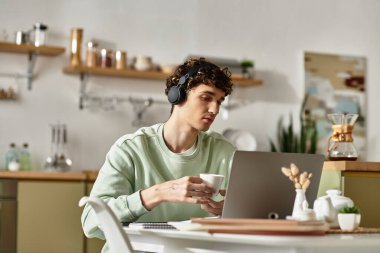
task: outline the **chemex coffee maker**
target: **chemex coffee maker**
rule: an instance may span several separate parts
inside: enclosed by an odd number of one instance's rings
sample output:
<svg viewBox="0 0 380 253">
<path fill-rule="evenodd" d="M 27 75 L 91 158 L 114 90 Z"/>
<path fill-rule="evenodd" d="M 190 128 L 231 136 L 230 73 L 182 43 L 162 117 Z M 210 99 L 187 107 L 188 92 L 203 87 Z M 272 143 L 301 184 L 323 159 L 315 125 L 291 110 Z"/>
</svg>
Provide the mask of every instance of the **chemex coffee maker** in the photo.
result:
<svg viewBox="0 0 380 253">
<path fill-rule="evenodd" d="M 353 136 L 352 138 L 353 127 L 359 115 L 357 114 L 343 113 L 336 113 L 332 114 L 327 114 L 328 119 L 332 122 L 333 126 L 332 125 L 333 132 L 328 141 L 327 148 L 327 156 L 328 160 L 333 161 L 347 160 L 351 161 L 355 161 L 358 157 L 358 153 L 353 143 Z"/>
</svg>

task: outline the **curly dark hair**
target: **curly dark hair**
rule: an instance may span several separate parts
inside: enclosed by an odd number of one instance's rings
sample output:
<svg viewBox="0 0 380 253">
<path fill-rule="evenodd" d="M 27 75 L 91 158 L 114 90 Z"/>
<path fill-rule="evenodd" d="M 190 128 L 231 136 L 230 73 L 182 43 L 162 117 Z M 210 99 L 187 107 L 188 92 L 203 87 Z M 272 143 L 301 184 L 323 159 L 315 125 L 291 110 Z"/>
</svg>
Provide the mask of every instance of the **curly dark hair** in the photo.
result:
<svg viewBox="0 0 380 253">
<path fill-rule="evenodd" d="M 182 88 L 186 93 L 193 88 L 201 84 L 204 84 L 216 87 L 224 92 L 226 97 L 232 93 L 232 88 L 233 84 L 231 78 L 231 74 L 228 68 L 221 68 L 209 62 L 205 58 L 193 59 L 191 58 L 181 65 L 177 67 L 172 75 L 168 77 L 166 81 L 166 85 L 165 94 L 168 95 L 169 89 L 173 86 L 178 85 L 179 79 L 183 76 L 187 74 L 191 68 L 198 65 L 211 64 L 199 69 L 197 73 L 189 77 L 187 81 L 182 87 Z"/>
</svg>

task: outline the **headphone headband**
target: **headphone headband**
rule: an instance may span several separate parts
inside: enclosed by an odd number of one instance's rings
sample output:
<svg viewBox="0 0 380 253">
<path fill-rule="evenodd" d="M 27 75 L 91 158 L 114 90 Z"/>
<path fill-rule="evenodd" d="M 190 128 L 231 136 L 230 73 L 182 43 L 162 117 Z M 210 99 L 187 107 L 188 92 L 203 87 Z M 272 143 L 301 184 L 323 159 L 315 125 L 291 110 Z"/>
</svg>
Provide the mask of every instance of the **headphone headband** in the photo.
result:
<svg viewBox="0 0 380 253">
<path fill-rule="evenodd" d="M 190 77 L 195 75 L 201 68 L 208 67 L 217 67 L 217 66 L 211 63 L 205 63 L 195 66 L 193 66 L 187 73 L 180 78 L 178 83 L 179 85 L 183 85 Z"/>
</svg>

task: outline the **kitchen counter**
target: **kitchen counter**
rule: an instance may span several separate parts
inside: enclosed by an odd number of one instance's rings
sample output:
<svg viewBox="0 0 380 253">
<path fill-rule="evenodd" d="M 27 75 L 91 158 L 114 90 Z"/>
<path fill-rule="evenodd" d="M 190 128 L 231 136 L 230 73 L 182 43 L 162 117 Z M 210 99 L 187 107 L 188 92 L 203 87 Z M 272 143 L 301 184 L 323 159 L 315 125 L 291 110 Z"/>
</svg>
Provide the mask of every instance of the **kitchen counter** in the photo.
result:
<svg viewBox="0 0 380 253">
<path fill-rule="evenodd" d="M 77 253 L 81 253 L 100 252 L 104 242 L 103 240 L 89 239 L 85 238 L 80 221 L 83 209 L 78 207 L 78 201 L 84 196 L 88 196 L 90 192 L 98 174 L 96 170 L 60 172 L 36 171 L 20 171 L 14 172 L 10 171 L 0 170 L 0 182 L 9 182 L 14 184 L 17 198 L 17 204 L 12 204 L 16 207 L 12 209 L 0 202 L 3 208 L 0 213 L 5 215 L 7 221 L 16 232 L 17 230 L 17 252 L 21 253 L 47 252 L 64 253 L 68 252 Z M 7 245 L 12 242 L 10 237 L 12 230 L 7 229 Z M 11 217 L 17 217 L 17 220 L 10 223 Z M 0 184 L 0 195 L 5 193 Z M 4 250 L 7 252 L 16 252 L 16 251 L 10 251 Z M 0 227 L 5 228 L 2 223 Z M 9 203 L 9 197 L 6 202 Z M 5 190 L 9 190 L 8 186 Z"/>
<path fill-rule="evenodd" d="M 67 172 L 58 172 L 36 171 L 19 171 L 15 172 L 9 171 L 0 171 L 0 178 L 34 181 L 87 181 L 91 182 L 95 181 L 98 173 L 98 171 L 89 171 Z"/>
<path fill-rule="evenodd" d="M 52 181 L 85 181 L 94 182 L 96 179 L 98 174 L 98 170 L 94 170 L 63 172 L 34 171 L 28 171 L 30 172 L 22 171 L 12 172 L 10 171 L 0 170 L 0 178 L 8 178 L 22 180 L 34 180 L 39 181 L 43 180 Z M 373 162 L 351 161 L 324 161 L 323 171 L 341 171 L 350 172 L 348 171 L 357 172 L 380 172 L 380 162 Z"/>
</svg>

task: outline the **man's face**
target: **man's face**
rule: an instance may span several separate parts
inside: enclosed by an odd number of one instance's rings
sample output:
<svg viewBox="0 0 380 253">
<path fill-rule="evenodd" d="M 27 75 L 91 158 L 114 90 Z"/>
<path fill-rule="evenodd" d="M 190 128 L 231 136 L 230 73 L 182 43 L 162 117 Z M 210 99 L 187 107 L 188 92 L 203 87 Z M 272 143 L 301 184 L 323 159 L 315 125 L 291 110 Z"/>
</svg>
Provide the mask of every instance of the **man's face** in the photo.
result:
<svg viewBox="0 0 380 253">
<path fill-rule="evenodd" d="M 201 84 L 196 87 L 190 90 L 187 95 L 187 100 L 183 104 L 179 105 L 180 115 L 181 119 L 185 122 L 191 127 L 200 131 L 207 131 L 210 127 L 219 111 L 221 103 L 224 101 L 225 93 L 221 90 L 215 87 L 206 85 L 205 84 Z"/>
</svg>

